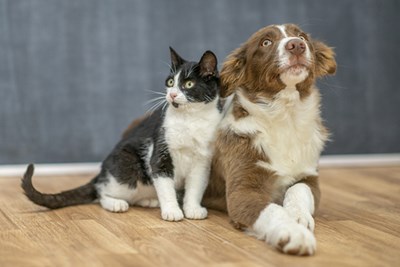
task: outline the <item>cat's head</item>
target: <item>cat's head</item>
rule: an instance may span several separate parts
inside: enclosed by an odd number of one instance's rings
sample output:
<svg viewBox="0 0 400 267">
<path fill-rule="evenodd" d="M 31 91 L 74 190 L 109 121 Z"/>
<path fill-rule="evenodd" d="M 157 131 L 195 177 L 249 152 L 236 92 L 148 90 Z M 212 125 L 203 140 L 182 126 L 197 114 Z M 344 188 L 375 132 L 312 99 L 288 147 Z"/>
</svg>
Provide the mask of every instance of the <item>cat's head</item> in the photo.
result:
<svg viewBox="0 0 400 267">
<path fill-rule="evenodd" d="M 171 61 L 171 73 L 167 78 L 165 83 L 167 92 L 166 93 L 166 99 L 174 108 L 178 108 L 188 106 L 193 103 L 202 103 L 207 104 L 214 101 L 218 97 L 219 91 L 219 76 L 217 68 L 217 59 L 213 52 L 207 51 L 203 54 L 199 62 L 190 62 L 185 60 L 180 56 L 170 47 Z"/>
</svg>

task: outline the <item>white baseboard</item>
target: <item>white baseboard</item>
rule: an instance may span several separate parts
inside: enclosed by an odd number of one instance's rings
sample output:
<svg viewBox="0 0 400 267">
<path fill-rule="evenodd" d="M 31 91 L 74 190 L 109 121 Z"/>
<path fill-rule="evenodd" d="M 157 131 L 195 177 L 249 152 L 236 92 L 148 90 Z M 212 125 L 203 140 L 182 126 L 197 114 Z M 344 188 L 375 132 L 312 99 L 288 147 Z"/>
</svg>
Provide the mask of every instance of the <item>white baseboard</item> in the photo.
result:
<svg viewBox="0 0 400 267">
<path fill-rule="evenodd" d="M 400 166 L 400 154 L 369 154 L 367 155 L 330 155 L 322 156 L 320 160 L 320 167 L 356 167 L 391 166 Z M 72 175 L 83 174 L 95 174 L 99 172 L 100 168 L 100 163 L 65 163 L 61 164 L 35 164 L 35 175 L 42 176 Z M 22 177 L 26 169 L 27 165 L 0 165 L 0 177 Z"/>
<path fill-rule="evenodd" d="M 319 162 L 320 167 L 361 167 L 394 166 L 400 166 L 400 153 L 394 154 L 371 154 L 349 155 L 328 155 L 322 156 Z"/>
<path fill-rule="evenodd" d="M 35 175 L 40 176 L 53 176 L 62 175 L 91 174 L 95 174 L 100 171 L 100 163 L 63 163 L 59 164 L 35 164 Z M 24 164 L 22 165 L 0 165 L 0 177 L 16 177 L 14 176 L 22 177 L 28 165 Z"/>
</svg>

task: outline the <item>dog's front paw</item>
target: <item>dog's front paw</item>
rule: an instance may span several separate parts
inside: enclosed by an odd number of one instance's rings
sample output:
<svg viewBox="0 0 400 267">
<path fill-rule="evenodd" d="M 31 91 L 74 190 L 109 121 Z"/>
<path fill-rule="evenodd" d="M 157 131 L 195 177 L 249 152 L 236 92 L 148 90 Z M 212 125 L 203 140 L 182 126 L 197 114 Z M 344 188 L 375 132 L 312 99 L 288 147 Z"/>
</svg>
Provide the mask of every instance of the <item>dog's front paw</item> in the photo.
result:
<svg viewBox="0 0 400 267">
<path fill-rule="evenodd" d="M 183 219 L 184 217 L 182 210 L 178 207 L 165 207 L 167 208 L 163 208 L 161 212 L 162 219 L 168 221 L 179 221 Z"/>
<path fill-rule="evenodd" d="M 308 229 L 312 232 L 314 232 L 315 224 L 313 216 L 308 212 L 306 211 L 302 211 L 298 209 L 287 209 L 287 211 L 290 217 L 296 221 L 298 223 L 302 225 Z"/>
<path fill-rule="evenodd" d="M 199 220 L 200 219 L 204 219 L 207 217 L 208 213 L 206 208 L 199 206 L 193 207 L 189 206 L 185 206 L 184 209 L 185 217 L 189 219 L 195 219 Z"/>
<path fill-rule="evenodd" d="M 292 222 L 290 223 L 286 223 L 276 226 L 272 231 L 268 233 L 266 241 L 273 246 L 278 249 L 287 254 L 298 255 L 311 255 L 315 253 L 316 247 L 316 241 L 314 236 L 315 235 L 302 225 Z"/>
</svg>

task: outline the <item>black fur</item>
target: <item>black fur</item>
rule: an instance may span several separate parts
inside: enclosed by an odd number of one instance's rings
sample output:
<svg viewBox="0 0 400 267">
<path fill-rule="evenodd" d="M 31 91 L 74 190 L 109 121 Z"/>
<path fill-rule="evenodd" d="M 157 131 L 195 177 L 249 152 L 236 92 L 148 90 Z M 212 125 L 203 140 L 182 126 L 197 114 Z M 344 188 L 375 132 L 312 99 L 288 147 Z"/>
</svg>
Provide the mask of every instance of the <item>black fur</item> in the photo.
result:
<svg viewBox="0 0 400 267">
<path fill-rule="evenodd" d="M 90 203 L 99 197 L 97 190 L 99 185 L 108 183 L 108 173 L 115 177 L 120 184 L 125 184 L 132 188 L 136 188 L 138 180 L 145 185 L 152 185 L 152 179 L 160 176 L 173 178 L 174 174 L 174 167 L 168 146 L 165 140 L 165 129 L 162 127 L 165 114 L 161 108 L 158 108 L 148 116 L 135 127 L 129 131 L 102 163 L 101 172 L 87 184 L 78 188 L 56 194 L 44 194 L 37 191 L 32 184 L 32 177 L 34 169 L 32 164 L 29 165 L 25 174 L 22 179 L 21 185 L 27 197 L 33 202 L 39 205 L 54 209 L 80 204 Z M 219 84 L 218 73 L 216 67 L 216 57 L 212 52 L 208 51 L 205 53 L 199 63 L 193 62 L 188 62 L 181 58 L 171 47 L 171 62 L 172 64 L 170 77 L 178 70 L 185 74 L 181 76 L 182 81 L 189 79 L 195 81 L 196 87 L 190 90 L 182 89 L 190 102 L 202 102 L 207 103 L 213 100 L 218 96 Z M 151 155 L 149 158 L 149 146 L 154 147 Z"/>
<path fill-rule="evenodd" d="M 32 177 L 34 170 L 33 164 L 29 164 L 21 182 L 21 186 L 23 189 L 26 196 L 34 203 L 51 209 L 55 209 L 73 205 L 90 203 L 97 198 L 97 193 L 95 189 L 94 184 L 98 178 L 96 177 L 91 181 L 85 185 L 72 190 L 64 191 L 58 194 L 44 194 L 39 192 L 33 187 L 32 182 Z"/>
<path fill-rule="evenodd" d="M 218 70 L 216 69 L 217 64 L 215 55 L 210 51 L 206 51 L 198 63 L 196 62 L 189 62 L 181 57 L 170 47 L 172 56 L 176 61 L 172 63 L 171 74 L 167 77 L 166 81 L 174 77 L 178 69 L 181 71 L 180 79 L 179 83 L 182 84 L 188 80 L 194 81 L 196 85 L 195 89 L 186 89 L 182 87 L 180 89 L 185 95 L 190 102 L 201 102 L 208 103 L 214 100 L 219 94 L 220 83 Z"/>
</svg>

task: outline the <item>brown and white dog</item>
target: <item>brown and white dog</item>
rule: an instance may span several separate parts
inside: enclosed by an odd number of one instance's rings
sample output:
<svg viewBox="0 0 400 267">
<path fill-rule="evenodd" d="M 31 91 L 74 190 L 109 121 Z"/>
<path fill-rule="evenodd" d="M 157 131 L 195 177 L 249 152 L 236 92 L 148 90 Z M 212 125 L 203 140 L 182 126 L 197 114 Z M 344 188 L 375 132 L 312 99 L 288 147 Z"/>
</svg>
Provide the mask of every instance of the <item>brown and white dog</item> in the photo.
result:
<svg viewBox="0 0 400 267">
<path fill-rule="evenodd" d="M 227 210 L 234 225 L 247 231 L 285 253 L 301 255 L 310 255 L 315 252 L 316 246 L 313 215 L 319 202 L 320 194 L 318 183 L 318 161 L 328 134 L 322 123 L 320 115 L 320 95 L 315 85 L 316 78 L 336 72 L 336 65 L 333 50 L 321 42 L 314 40 L 297 26 L 292 24 L 268 26 L 253 34 L 244 44 L 229 55 L 221 70 L 222 90 L 222 97 L 233 95 L 233 100 L 221 124 L 212 169 L 209 187 L 205 196 L 204 204 L 211 208 L 217 208 L 218 196 L 222 196 L 222 206 L 226 205 Z"/>
</svg>

